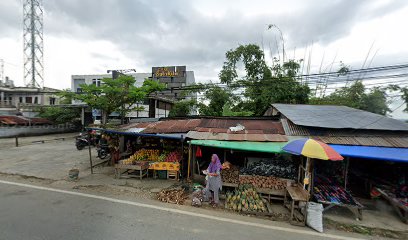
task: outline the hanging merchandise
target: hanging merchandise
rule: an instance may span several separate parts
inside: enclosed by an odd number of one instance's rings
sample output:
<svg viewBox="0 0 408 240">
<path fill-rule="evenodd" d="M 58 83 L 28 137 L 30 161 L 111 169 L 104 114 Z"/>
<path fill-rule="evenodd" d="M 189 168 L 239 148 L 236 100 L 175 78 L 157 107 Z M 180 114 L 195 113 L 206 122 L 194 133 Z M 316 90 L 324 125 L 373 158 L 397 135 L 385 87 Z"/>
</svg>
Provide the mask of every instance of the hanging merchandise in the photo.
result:
<svg viewBox="0 0 408 240">
<path fill-rule="evenodd" d="M 197 146 L 196 153 L 196 157 L 202 157 L 202 153 L 201 148 Z"/>
</svg>

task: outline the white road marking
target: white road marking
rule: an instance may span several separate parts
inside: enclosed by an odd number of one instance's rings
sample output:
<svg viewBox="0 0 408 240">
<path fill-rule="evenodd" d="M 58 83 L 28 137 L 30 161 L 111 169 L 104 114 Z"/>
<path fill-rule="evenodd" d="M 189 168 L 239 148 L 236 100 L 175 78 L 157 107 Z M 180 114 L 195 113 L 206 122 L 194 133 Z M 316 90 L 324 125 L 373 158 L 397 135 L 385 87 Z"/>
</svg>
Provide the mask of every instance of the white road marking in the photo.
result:
<svg viewBox="0 0 408 240">
<path fill-rule="evenodd" d="M 357 239 L 359 238 L 354 238 L 323 233 L 319 233 L 312 231 L 282 227 L 250 222 L 248 222 L 226 218 L 197 213 L 176 209 L 135 202 L 107 197 L 78 192 L 64 190 L 33 185 L 14 182 L 0 180 L 0 183 L 17 186 L 35 189 L 67 194 L 85 197 L 108 201 L 111 202 L 124 204 L 147 208 L 176 213 L 191 216 L 209 219 L 224 222 L 256 227 L 287 232 L 293 233 L 304 234 L 321 237 L 336 239 Z"/>
</svg>

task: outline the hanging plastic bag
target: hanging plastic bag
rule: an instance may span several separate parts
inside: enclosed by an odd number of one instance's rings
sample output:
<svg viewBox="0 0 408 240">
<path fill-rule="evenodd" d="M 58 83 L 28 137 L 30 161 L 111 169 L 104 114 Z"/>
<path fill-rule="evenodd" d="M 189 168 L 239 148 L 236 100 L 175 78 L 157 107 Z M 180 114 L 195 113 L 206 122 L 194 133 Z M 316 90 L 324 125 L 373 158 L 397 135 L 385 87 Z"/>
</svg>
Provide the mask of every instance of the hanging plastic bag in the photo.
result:
<svg viewBox="0 0 408 240">
<path fill-rule="evenodd" d="M 202 153 L 201 148 L 197 146 L 196 153 L 196 157 L 202 157 Z"/>
</svg>

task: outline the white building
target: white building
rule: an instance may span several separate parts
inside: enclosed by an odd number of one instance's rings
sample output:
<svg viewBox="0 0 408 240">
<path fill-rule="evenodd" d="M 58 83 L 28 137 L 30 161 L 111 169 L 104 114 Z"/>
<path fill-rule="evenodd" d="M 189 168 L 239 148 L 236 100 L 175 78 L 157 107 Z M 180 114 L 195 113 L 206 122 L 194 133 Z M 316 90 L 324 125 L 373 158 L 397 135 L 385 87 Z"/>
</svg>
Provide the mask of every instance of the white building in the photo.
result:
<svg viewBox="0 0 408 240">
<path fill-rule="evenodd" d="M 0 81 L 0 115 L 14 115 L 18 112 L 21 112 L 24 116 L 29 117 L 34 117 L 37 113 L 34 109 L 39 106 L 50 105 L 55 105 L 59 104 L 60 98 L 56 95 L 60 90 L 44 87 L 45 88 L 25 87 L 18 87 L 14 86 L 13 82 L 7 78 L 4 82 Z"/>
<path fill-rule="evenodd" d="M 182 90 L 179 88 L 195 84 L 194 71 L 186 71 L 186 66 L 176 66 L 172 67 L 152 67 L 152 73 L 132 73 L 126 74 L 133 76 L 136 81 L 135 85 L 138 87 L 142 86 L 143 82 L 147 79 L 156 80 L 167 85 L 166 90 L 162 91 L 140 103 L 135 103 L 135 106 L 144 108 L 144 110 L 131 112 L 126 116 L 130 118 L 146 118 L 144 117 L 156 118 L 167 117 L 174 103 L 175 102 L 181 99 L 192 98 L 197 96 L 195 94 L 183 97 L 181 94 Z M 112 74 L 94 74 L 90 75 L 71 75 L 71 91 L 79 93 L 82 91 L 80 84 L 94 84 L 98 86 L 102 83 L 102 79 L 107 78 L 112 78 Z M 82 102 L 73 100 L 73 104 L 79 104 Z M 98 112 L 94 110 L 94 115 L 99 116 Z M 115 113 L 110 116 L 115 116 Z"/>
</svg>

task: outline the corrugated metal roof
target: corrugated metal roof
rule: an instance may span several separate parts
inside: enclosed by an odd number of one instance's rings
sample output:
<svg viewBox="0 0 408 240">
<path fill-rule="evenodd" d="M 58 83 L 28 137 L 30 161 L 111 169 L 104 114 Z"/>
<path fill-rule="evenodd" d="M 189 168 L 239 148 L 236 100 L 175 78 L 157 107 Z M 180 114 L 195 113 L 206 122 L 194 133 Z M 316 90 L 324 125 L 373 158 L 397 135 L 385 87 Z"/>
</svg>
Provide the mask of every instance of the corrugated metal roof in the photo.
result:
<svg viewBox="0 0 408 240">
<path fill-rule="evenodd" d="M 287 136 L 309 136 L 313 138 L 329 144 L 355 145 L 366 146 L 398 147 L 408 147 L 408 134 L 402 133 L 397 133 L 388 131 L 374 130 L 364 130 L 342 129 L 335 129 L 315 128 L 300 126 L 294 124 L 289 120 L 284 117 L 281 120 L 284 129 Z"/>
<path fill-rule="evenodd" d="M 188 138 L 200 140 L 208 140 L 231 141 L 241 141 L 264 142 L 287 142 L 288 140 L 285 135 L 275 134 L 251 134 L 243 133 L 239 134 L 233 133 L 235 134 L 227 133 L 223 133 L 205 132 L 191 131 L 187 133 L 186 138 Z"/>
<path fill-rule="evenodd" d="M 228 118 L 203 118 L 195 131 L 191 131 L 185 136 L 192 139 L 207 140 L 236 141 L 270 142 L 286 142 L 287 139 L 284 135 L 284 130 L 280 122 L 272 119 Z M 244 127 L 242 130 L 235 131 L 230 128 L 235 128 L 240 125 Z"/>
<path fill-rule="evenodd" d="M 329 144 L 349 145 L 362 146 L 372 146 L 385 147 L 389 147 L 408 148 L 408 137 L 399 137 L 401 138 L 393 137 L 340 137 L 320 136 L 311 136 L 311 138 L 322 141 L 323 142 Z"/>
<path fill-rule="evenodd" d="M 48 124 L 52 124 L 52 122 L 46 119 L 42 118 L 27 118 L 19 116 L 0 116 L 0 123 L 7 125 L 37 125 Z"/>
<path fill-rule="evenodd" d="M 139 132 L 144 133 L 185 133 L 191 130 L 194 130 L 199 124 L 201 120 L 199 119 L 184 119 L 182 120 L 172 120 L 152 122 L 137 123 L 124 125 L 120 127 L 121 130 L 138 129 L 144 129 Z"/>
<path fill-rule="evenodd" d="M 384 116 L 344 106 L 324 105 L 309 105 L 287 104 L 272 104 L 273 108 L 277 109 L 280 113 L 297 125 L 312 127 L 340 129 L 364 129 L 377 130 L 400 131 L 408 131 L 408 124 L 401 121 Z M 272 114 L 273 110 L 269 110 L 266 114 Z"/>
<path fill-rule="evenodd" d="M 246 131 L 254 131 L 251 133 L 257 133 L 280 134 L 284 134 L 284 130 L 280 121 L 269 119 L 250 119 L 246 118 L 240 119 L 235 118 L 231 119 L 217 118 L 211 118 L 207 119 L 205 118 L 200 121 L 198 128 L 204 128 L 202 129 L 195 129 L 198 131 L 208 131 L 209 128 L 214 132 L 227 132 L 230 127 L 234 127 L 238 125 L 244 126 Z"/>
<path fill-rule="evenodd" d="M 43 118 L 30 118 L 31 124 L 51 124 L 52 122 L 47 119 Z"/>
<path fill-rule="evenodd" d="M 399 131 L 374 130 L 362 129 L 333 129 L 313 127 L 309 127 L 297 125 L 293 123 L 285 117 L 281 118 L 282 125 L 284 129 L 286 135 L 301 136 L 321 135 L 324 136 L 397 136 L 399 137 L 404 136 L 408 136 L 408 131 L 407 133 Z"/>
</svg>

